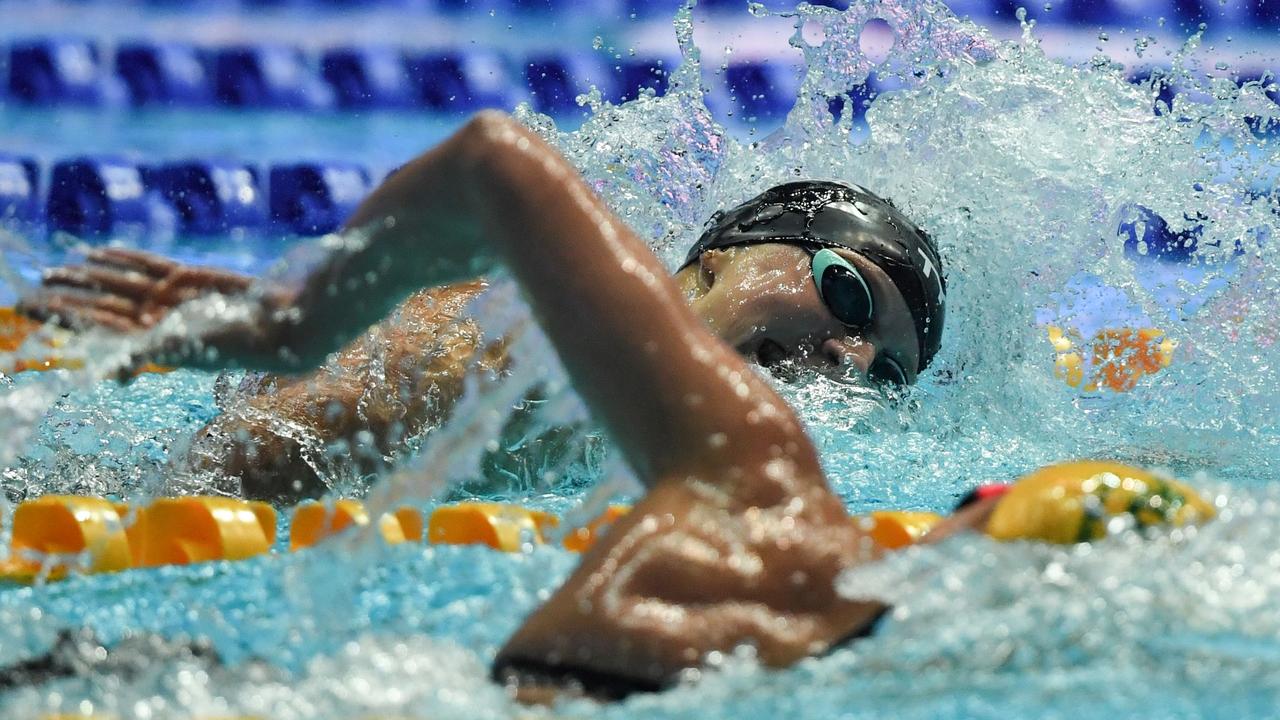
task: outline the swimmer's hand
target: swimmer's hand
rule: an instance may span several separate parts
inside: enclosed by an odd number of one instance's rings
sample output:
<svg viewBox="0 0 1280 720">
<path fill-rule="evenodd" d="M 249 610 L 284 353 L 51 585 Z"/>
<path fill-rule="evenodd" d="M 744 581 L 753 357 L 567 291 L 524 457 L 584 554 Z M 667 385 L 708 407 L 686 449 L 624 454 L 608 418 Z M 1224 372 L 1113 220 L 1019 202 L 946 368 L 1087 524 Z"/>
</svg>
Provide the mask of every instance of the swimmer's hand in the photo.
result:
<svg viewBox="0 0 1280 720">
<path fill-rule="evenodd" d="M 119 248 L 105 248 L 89 251 L 84 264 L 56 267 L 45 271 L 40 289 L 34 295 L 20 300 L 18 311 L 39 321 L 53 321 L 73 329 L 82 330 L 96 327 L 118 332 L 133 332 L 153 327 L 175 307 L 196 298 L 214 293 L 230 296 L 245 294 L 255 281 L 251 277 L 217 269 L 182 264 L 155 254 Z"/>
<path fill-rule="evenodd" d="M 493 674 L 523 700 L 538 702 L 551 685 L 609 700 L 633 691 L 660 690 L 677 680 L 681 674 L 741 645 L 752 645 L 760 662 L 777 668 L 826 650 L 866 630 L 885 609 L 881 602 L 840 598 L 836 590 L 839 573 L 875 556 L 843 509 L 839 499 L 815 478 L 790 478 L 784 494 L 755 496 L 756 482 L 738 498 L 714 491 L 710 482 L 681 478 L 661 482 L 586 555 L 578 569 L 551 599 L 534 613 L 498 654 Z"/>
<path fill-rule="evenodd" d="M 132 378 L 138 369 L 148 364 L 214 369 L 231 366 L 245 366 L 263 369 L 292 369 L 282 351 L 286 312 L 297 293 L 258 283 L 251 277 L 214 268 L 186 265 L 151 253 L 117 248 L 90 250 L 83 264 L 47 269 L 39 291 L 19 301 L 18 311 L 34 319 L 53 322 L 78 330 L 104 329 L 115 333 L 136 333 L 141 335 L 129 360 L 118 369 L 121 380 Z"/>
</svg>

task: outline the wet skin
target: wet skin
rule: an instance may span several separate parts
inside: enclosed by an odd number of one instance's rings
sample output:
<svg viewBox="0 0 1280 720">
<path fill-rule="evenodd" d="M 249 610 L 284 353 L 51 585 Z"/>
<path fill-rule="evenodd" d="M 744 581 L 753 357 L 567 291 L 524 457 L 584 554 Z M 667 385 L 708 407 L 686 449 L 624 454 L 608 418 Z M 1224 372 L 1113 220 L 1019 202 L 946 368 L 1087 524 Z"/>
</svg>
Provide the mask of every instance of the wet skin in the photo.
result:
<svg viewBox="0 0 1280 720">
<path fill-rule="evenodd" d="M 178 470 L 238 479 L 244 496 L 289 501 L 323 495 L 327 448 L 338 446 L 342 459 L 362 475 L 377 472 L 408 438 L 445 422 L 460 397 L 466 375 L 478 368 L 500 372 L 507 364 L 502 345 L 483 346 L 481 329 L 463 314 L 467 304 L 485 288 L 483 280 L 421 290 L 311 373 L 270 377 L 197 433 L 188 452 L 177 460 Z M 888 353 L 914 380 L 919 354 L 913 322 L 901 294 L 880 267 L 844 248 L 836 251 L 856 266 L 871 288 L 877 310 L 871 326 L 852 330 L 835 319 L 816 290 L 807 253 L 795 246 L 773 244 L 712 250 L 674 276 L 688 306 L 719 339 L 765 367 L 787 362 L 860 383 L 878 352 Z M 134 251 L 109 249 L 93 251 L 85 265 L 51 269 L 45 275 L 43 295 L 25 300 L 26 311 L 44 318 L 58 314 L 78 322 L 124 331 L 153 326 L 171 308 L 211 290 L 232 294 L 247 292 L 253 280 L 219 270 L 179 265 L 164 258 Z"/>
<path fill-rule="evenodd" d="M 799 330 L 813 305 L 804 296 L 804 264 L 790 252 L 776 251 L 777 262 L 743 270 L 743 281 L 775 277 L 795 315 L 769 315 L 764 322 L 740 322 L 727 310 L 771 307 L 731 293 L 734 264 L 725 265 L 704 294 L 686 278 L 684 293 L 641 239 L 616 217 L 557 152 L 507 116 L 487 113 L 395 174 L 361 206 L 351 224 L 368 229 L 368 241 L 340 247 L 298 287 L 265 296 L 253 321 L 213 330 L 196 339 L 217 350 L 216 362 L 276 370 L 314 367 L 424 286 L 440 286 L 485 273 L 501 261 L 518 281 L 577 389 L 648 491 L 636 507 L 588 552 L 572 576 L 517 631 L 497 656 L 498 668 L 533 666 L 584 675 L 601 673 L 656 687 L 701 664 L 708 654 L 753 644 L 762 662 L 779 667 L 831 647 L 863 629 L 884 609 L 879 603 L 845 599 L 834 590 L 839 573 L 875 557 L 824 478 L 817 452 L 790 407 L 748 366 L 740 354 L 708 329 L 708 323 L 747 351 L 788 338 L 805 362 L 861 361 L 874 341 L 909 361 L 912 342 L 893 347 L 906 334 L 890 323 L 852 340 L 846 329 Z M 161 360 L 209 368 L 211 355 L 194 347 L 176 354 L 168 346 L 156 348 Z M 982 505 L 953 517 L 938 537 L 981 523 Z M 217 317 L 217 303 L 196 303 L 180 312 Z M 527 684 L 515 691 L 531 698 L 541 689 Z M 829 339 L 846 349 L 828 353 Z"/>
</svg>

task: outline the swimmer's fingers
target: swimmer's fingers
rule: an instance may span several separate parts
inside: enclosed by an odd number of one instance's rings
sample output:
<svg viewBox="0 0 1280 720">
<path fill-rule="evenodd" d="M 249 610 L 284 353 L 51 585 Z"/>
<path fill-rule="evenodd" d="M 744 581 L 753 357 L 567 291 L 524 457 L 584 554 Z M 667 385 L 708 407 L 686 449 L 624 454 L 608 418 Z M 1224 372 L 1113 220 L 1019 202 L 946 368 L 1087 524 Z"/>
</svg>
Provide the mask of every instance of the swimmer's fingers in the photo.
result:
<svg viewBox="0 0 1280 720">
<path fill-rule="evenodd" d="M 18 311 L 27 316 L 44 322 L 53 321 L 65 326 L 80 329 L 99 327 L 118 332 L 132 332 L 142 328 L 134 318 L 138 308 L 135 302 L 120 297 L 78 293 L 68 291 L 41 292 L 19 302 Z"/>
<path fill-rule="evenodd" d="M 152 292 L 156 285 L 156 280 L 149 276 L 133 270 L 120 270 L 108 267 L 88 265 L 82 266 L 56 267 L 45 271 L 42 278 L 42 285 L 47 288 L 71 288 L 114 295 L 138 302 Z"/>
<path fill-rule="evenodd" d="M 245 292 L 252 286 L 253 278 L 217 269 L 179 266 L 156 285 L 142 304 L 138 321 L 147 326 L 153 325 L 173 307 L 207 294 L 215 292 L 227 295 L 237 295 Z"/>
<path fill-rule="evenodd" d="M 115 268 L 124 271 L 138 272 L 159 279 L 164 278 L 182 266 L 179 263 L 163 256 L 147 252 L 121 248 L 96 248 L 86 253 L 86 261 L 91 264 Z"/>
<path fill-rule="evenodd" d="M 254 278 L 232 272 L 214 268 L 184 267 L 169 277 L 180 283 L 226 294 L 237 294 L 245 292 L 252 286 Z"/>
</svg>

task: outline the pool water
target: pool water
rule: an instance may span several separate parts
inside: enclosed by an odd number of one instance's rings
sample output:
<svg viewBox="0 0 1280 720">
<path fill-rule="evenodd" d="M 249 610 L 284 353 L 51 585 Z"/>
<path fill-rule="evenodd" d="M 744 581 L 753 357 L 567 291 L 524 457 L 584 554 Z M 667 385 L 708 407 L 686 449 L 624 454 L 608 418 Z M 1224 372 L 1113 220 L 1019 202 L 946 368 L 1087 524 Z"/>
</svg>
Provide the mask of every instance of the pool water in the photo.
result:
<svg viewBox="0 0 1280 720">
<path fill-rule="evenodd" d="M 1252 134 L 1241 118 L 1276 112 L 1259 90 L 1197 76 L 1195 38 L 1169 58 L 1206 99 L 1152 114 L 1150 94 L 1103 60 L 1071 67 L 1046 58 L 1030 25 L 1019 42 L 1000 41 L 934 3 L 858 3 L 845 12 L 803 7 L 794 22 L 807 69 L 796 105 L 784 126 L 764 137 L 726 131 L 705 107 L 688 16 L 675 22 L 685 60 L 668 95 L 596 110 L 572 132 L 527 112 L 520 116 L 561 148 L 603 196 L 673 267 L 710 213 L 790 177 L 846 177 L 890 197 L 937 238 L 948 266 L 948 322 L 943 351 L 918 386 L 891 405 L 824 381 L 778 385 L 809 426 L 835 489 L 854 513 L 885 507 L 947 510 L 967 489 L 1070 457 L 1108 457 L 1166 469 L 1187 479 L 1218 506 L 1221 517 L 1211 525 L 1148 537 L 1127 530 L 1094 545 L 1063 547 L 996 543 L 976 536 L 910 551 L 841 579 L 842 593 L 888 599 L 896 607 L 876 636 L 784 671 L 763 670 L 745 650 L 720 659 L 687 686 L 609 706 L 577 701 L 549 709 L 519 708 L 486 680 L 486 667 L 505 638 L 572 568 L 576 557 L 550 546 L 508 556 L 477 547 L 395 546 L 355 537 L 304 554 L 77 578 L 51 586 L 0 590 L 0 664 L 43 652 L 62 628 L 88 628 L 109 644 L 147 631 L 169 640 L 208 637 L 223 663 L 130 646 L 139 668 L 126 672 L 102 664 L 84 677 L 6 692 L 0 699 L 5 718 L 59 711 L 139 717 L 667 717 L 671 718 L 1266 717 L 1280 697 L 1280 455 L 1280 264 L 1276 200 L 1254 185 L 1280 151 Z M 122 386 L 100 381 L 126 341 L 96 338 L 73 350 L 92 360 L 84 372 L 16 376 L 0 389 L 0 455 L 6 496 L 85 491 L 137 500 L 199 481 L 174 477 L 167 465 L 240 379 L 179 370 Z M 367 492 L 373 508 L 406 501 L 428 506 L 458 492 L 507 418 L 495 412 L 540 386 L 549 398 L 535 418 L 548 426 L 586 420 L 553 355 L 508 281 L 499 280 L 473 312 L 487 326 L 516 329 L 516 373 L 475 388 L 449 422 L 431 430 L 375 483 L 337 475 L 329 480 L 345 493 Z M 1126 393 L 1083 392 L 1054 377 L 1049 322 L 1083 330 L 1152 324 L 1178 343 L 1172 364 Z M 614 458 L 490 484 L 488 492 L 560 513 L 635 492 L 635 482 Z M 1177 230 L 1202 225 L 1197 249 L 1178 265 L 1126 250 L 1116 225 L 1134 202 L 1158 212 Z M 899 76 L 904 88 L 875 98 L 861 133 L 829 113 L 828 99 L 874 72 Z M 897 39 L 886 59 L 870 60 L 858 43 L 862 27 L 875 16 L 888 21 Z M 193 248 L 183 252 L 260 262 L 270 247 Z"/>
</svg>

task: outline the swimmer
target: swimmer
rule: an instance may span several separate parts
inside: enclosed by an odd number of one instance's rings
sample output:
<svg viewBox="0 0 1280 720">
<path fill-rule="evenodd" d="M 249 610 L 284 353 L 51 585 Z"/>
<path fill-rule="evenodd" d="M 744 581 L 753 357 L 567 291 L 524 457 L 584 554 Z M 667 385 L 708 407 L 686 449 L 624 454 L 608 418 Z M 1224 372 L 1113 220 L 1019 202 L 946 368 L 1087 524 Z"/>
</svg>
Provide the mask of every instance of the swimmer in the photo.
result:
<svg viewBox="0 0 1280 720">
<path fill-rule="evenodd" d="M 315 467 L 317 450 L 341 443 L 358 473 L 373 473 L 410 438 L 442 423 L 460 397 L 467 372 L 477 366 L 500 373 L 508 363 L 502 343 L 485 345 L 480 328 L 462 313 L 486 285 L 477 275 L 488 266 L 445 254 L 421 257 L 426 234 L 456 234 L 459 243 L 483 244 L 482 236 L 511 231 L 498 218 L 514 226 L 565 225 L 582 213 L 580 190 L 558 181 L 539 193 L 510 190 L 511 198 L 490 193 L 477 159 L 493 154 L 496 141 L 480 129 L 498 122 L 488 115 L 398 171 L 373 192 L 348 223 L 350 230 L 373 229 L 369 252 L 351 252 L 338 275 L 327 269 L 303 289 L 268 288 L 260 325 L 227 332 L 226 358 L 255 353 L 256 365 L 289 371 L 315 367 L 328 349 L 347 343 L 323 368 L 298 377 L 270 376 L 202 430 L 178 466 L 237 479 L 242 496 L 291 501 L 327 490 Z M 784 184 L 713 218 L 674 277 L 676 292 L 717 339 L 707 350 L 726 344 L 765 367 L 792 363 L 861 383 L 912 383 L 938 351 L 944 322 L 945 283 L 934 242 L 892 205 L 860 187 L 810 181 Z M 47 270 L 41 293 L 24 300 L 21 309 L 35 317 L 128 332 L 153 326 L 177 305 L 207 293 L 249 293 L 253 279 L 224 271 L 185 266 L 155 255 L 122 249 L 101 249 L 90 252 L 87 264 Z M 563 310 L 580 328 L 607 323 L 632 329 L 647 297 L 635 295 L 622 313 L 599 314 L 590 297 L 621 270 L 613 237 L 595 226 L 542 237 L 530 249 L 529 267 L 582 299 Z M 535 162 L 552 162 L 557 177 L 574 173 L 566 161 L 540 143 L 542 160 L 517 152 L 512 162 L 528 164 L 520 178 L 540 178 Z M 423 259 L 457 282 L 423 290 L 418 279 Z M 270 322 L 284 307 L 307 308 L 298 323 Z M 330 294 L 330 284 L 358 277 L 359 292 Z M 598 203 L 592 210 L 617 227 L 623 225 Z M 545 192 L 566 195 L 553 203 L 541 203 Z M 620 354 L 641 338 L 637 335 L 614 351 Z M 375 286 L 363 287 L 369 272 L 378 278 Z M 282 358 L 273 348 L 290 348 Z"/>
<path fill-rule="evenodd" d="M 258 315 L 237 328 L 245 334 L 216 330 L 201 339 L 219 350 L 218 362 L 276 369 L 317 363 L 423 285 L 454 283 L 504 264 L 518 281 L 578 390 L 646 488 L 646 495 L 590 549 L 564 584 L 532 614 L 498 652 L 492 672 L 522 701 L 546 701 L 572 687 L 601 699 L 666 687 L 714 653 L 751 645 L 766 666 L 783 667 L 867 633 L 887 608 L 880 602 L 843 598 L 836 578 L 878 556 L 828 485 L 815 448 L 794 413 L 740 353 L 771 338 L 781 346 L 813 345 L 823 327 L 838 338 L 826 338 L 813 350 L 825 363 L 852 362 L 861 373 L 873 373 L 883 354 L 911 380 L 937 347 L 929 325 L 912 324 L 910 290 L 889 295 L 891 273 L 858 253 L 836 249 L 835 260 L 808 244 L 775 242 L 753 248 L 771 259 L 739 269 L 733 244 L 693 252 L 695 272 L 672 279 L 646 244 L 609 211 L 564 159 L 531 132 L 501 114 L 481 114 L 456 137 L 401 171 L 359 212 L 358 223 L 375 227 L 368 243 L 336 252 L 316 268 L 299 292 L 261 295 Z M 925 535 L 926 543 L 981 529 L 999 538 L 1091 540 L 1108 527 L 1091 519 L 1127 511 L 1140 525 L 1208 520 L 1213 510 L 1186 487 L 1109 464 L 1097 471 L 1035 475 L 1006 491 L 986 489 Z M 790 288 L 785 314 L 765 338 L 728 332 L 698 310 L 699 302 L 751 302 L 757 297 L 733 280 L 735 272 Z M 766 202 L 719 219 L 716 226 L 746 233 L 749 219 L 789 217 Z M 156 359 L 208 368 L 210 355 L 193 350 Z M 806 207 L 817 213 L 813 223 L 796 221 L 798 230 L 817 226 L 827 213 L 849 213 L 819 201 Z M 823 355 L 825 339 L 841 347 L 834 359 Z"/>
</svg>

